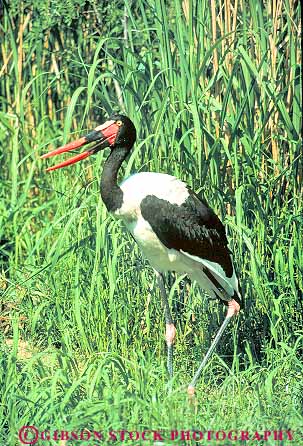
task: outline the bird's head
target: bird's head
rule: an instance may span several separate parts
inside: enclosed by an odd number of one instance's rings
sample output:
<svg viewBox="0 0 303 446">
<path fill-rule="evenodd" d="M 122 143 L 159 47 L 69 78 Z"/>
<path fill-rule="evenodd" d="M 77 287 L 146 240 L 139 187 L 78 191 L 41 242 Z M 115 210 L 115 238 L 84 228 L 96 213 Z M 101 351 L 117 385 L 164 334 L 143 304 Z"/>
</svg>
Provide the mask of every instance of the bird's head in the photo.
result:
<svg viewBox="0 0 303 446">
<path fill-rule="evenodd" d="M 94 142 L 96 143 L 87 150 L 54 166 L 48 168 L 47 171 L 55 170 L 75 163 L 90 156 L 107 147 L 111 147 L 111 150 L 115 150 L 115 148 L 122 147 L 130 151 L 136 139 L 136 130 L 134 125 L 128 117 L 120 114 L 114 114 L 107 121 L 97 127 L 86 135 L 77 140 L 67 144 L 43 155 L 41 158 L 46 158 L 70 151 Z"/>
</svg>

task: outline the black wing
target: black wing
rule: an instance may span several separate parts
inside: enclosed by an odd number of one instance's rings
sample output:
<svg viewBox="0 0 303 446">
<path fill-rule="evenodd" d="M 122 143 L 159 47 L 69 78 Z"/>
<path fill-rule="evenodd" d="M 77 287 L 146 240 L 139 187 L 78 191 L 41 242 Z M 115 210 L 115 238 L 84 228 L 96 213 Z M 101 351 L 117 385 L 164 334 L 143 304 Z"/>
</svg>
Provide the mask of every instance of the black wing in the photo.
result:
<svg viewBox="0 0 303 446">
<path fill-rule="evenodd" d="M 176 205 L 152 195 L 146 196 L 141 203 L 141 212 L 144 219 L 148 221 L 154 231 L 160 240 L 167 248 L 172 249 L 180 250 L 203 259 L 218 263 L 223 269 L 227 277 L 232 277 L 233 273 L 233 267 L 224 226 L 211 208 L 192 191 L 189 189 L 189 196 L 182 205 Z"/>
</svg>

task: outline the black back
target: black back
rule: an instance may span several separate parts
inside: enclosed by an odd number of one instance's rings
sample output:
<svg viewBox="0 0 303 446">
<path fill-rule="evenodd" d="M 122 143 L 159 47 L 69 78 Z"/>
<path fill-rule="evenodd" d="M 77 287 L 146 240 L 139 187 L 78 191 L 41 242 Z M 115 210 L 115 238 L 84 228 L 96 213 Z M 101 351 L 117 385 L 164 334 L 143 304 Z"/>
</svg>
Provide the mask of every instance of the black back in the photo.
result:
<svg viewBox="0 0 303 446">
<path fill-rule="evenodd" d="M 202 200 L 189 188 L 189 196 L 182 205 L 176 205 L 152 195 L 149 195 L 142 200 L 141 205 L 141 212 L 144 219 L 148 221 L 154 231 L 160 240 L 167 248 L 172 249 L 181 250 L 187 253 L 209 261 L 215 262 L 221 265 L 227 277 L 233 276 L 233 267 L 224 226 L 213 211 L 204 200 Z"/>
</svg>

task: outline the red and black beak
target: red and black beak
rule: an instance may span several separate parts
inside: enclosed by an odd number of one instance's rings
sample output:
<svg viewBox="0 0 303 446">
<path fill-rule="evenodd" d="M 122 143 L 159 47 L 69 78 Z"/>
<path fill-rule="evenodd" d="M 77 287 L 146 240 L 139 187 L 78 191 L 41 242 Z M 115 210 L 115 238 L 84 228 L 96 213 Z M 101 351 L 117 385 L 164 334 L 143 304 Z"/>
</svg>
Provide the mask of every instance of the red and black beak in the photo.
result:
<svg viewBox="0 0 303 446">
<path fill-rule="evenodd" d="M 77 140 L 67 144 L 41 156 L 42 159 L 47 158 L 66 152 L 73 150 L 93 142 L 97 142 L 97 144 L 86 151 L 83 152 L 56 165 L 48 168 L 45 170 L 50 171 L 58 169 L 75 163 L 86 158 L 91 155 L 107 147 L 114 145 L 119 131 L 119 127 L 115 120 L 110 120 L 97 127 L 91 132 Z"/>
</svg>

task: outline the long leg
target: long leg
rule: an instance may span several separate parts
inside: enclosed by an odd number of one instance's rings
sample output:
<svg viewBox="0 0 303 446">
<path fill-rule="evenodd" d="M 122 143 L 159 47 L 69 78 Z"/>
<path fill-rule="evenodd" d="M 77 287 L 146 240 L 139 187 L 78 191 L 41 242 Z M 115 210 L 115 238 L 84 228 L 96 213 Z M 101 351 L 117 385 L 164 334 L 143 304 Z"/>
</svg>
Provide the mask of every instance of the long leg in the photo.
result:
<svg viewBox="0 0 303 446">
<path fill-rule="evenodd" d="M 188 387 L 188 393 L 190 397 L 194 397 L 193 396 L 195 392 L 195 387 L 203 369 L 205 366 L 212 353 L 216 347 L 223 333 L 226 328 L 232 317 L 238 313 L 240 309 L 240 306 L 234 299 L 228 302 L 228 310 L 225 319 L 222 324 L 216 336 L 201 363 Z"/>
<path fill-rule="evenodd" d="M 173 375 L 173 344 L 175 339 L 176 331 L 173 321 L 165 288 L 163 275 L 155 270 L 158 285 L 160 289 L 162 299 L 164 307 L 165 320 L 166 324 L 166 332 L 165 336 L 167 345 L 167 367 L 171 379 Z"/>
</svg>

